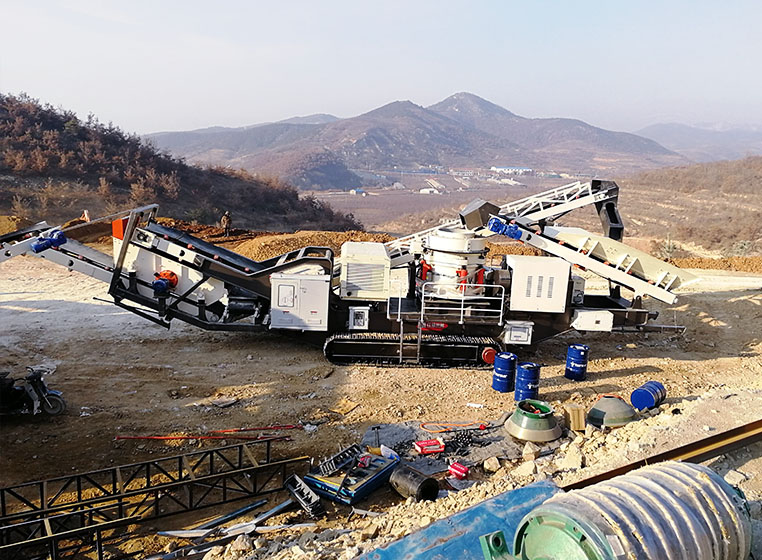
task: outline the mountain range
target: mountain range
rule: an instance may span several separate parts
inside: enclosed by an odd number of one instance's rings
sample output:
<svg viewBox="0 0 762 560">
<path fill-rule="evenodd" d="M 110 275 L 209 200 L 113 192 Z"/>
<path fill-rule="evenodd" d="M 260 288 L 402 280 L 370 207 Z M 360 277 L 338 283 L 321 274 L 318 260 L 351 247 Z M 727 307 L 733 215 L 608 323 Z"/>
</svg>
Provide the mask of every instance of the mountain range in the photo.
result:
<svg viewBox="0 0 762 560">
<path fill-rule="evenodd" d="M 660 123 L 641 129 L 636 134 L 651 139 L 696 162 L 708 162 L 726 159 L 731 160 L 743 158 L 752 155 L 762 155 L 762 130 L 746 129 L 737 128 L 725 130 L 715 130 L 674 123 Z"/>
<path fill-rule="evenodd" d="M 575 119 L 559 118 L 526 118 L 470 93 L 457 93 L 434 105 L 423 107 L 408 101 L 396 101 L 355 117 L 341 119 L 323 114 L 237 128 L 215 127 L 191 131 L 153 133 L 145 136 L 158 147 L 195 163 L 243 168 L 256 173 L 278 175 L 303 188 L 350 188 L 368 181 L 365 171 L 379 172 L 395 169 L 510 166 L 519 166 L 576 173 L 613 174 L 687 163 L 687 159 L 654 141 L 635 134 L 605 130 Z"/>
</svg>

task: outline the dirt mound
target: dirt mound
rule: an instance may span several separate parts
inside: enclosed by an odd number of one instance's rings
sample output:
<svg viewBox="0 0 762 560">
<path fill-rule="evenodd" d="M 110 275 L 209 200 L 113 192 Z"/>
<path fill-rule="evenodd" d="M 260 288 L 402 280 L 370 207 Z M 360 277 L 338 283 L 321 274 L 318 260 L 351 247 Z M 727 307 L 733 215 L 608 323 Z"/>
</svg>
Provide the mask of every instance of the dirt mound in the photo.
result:
<svg viewBox="0 0 762 560">
<path fill-rule="evenodd" d="M 299 231 L 293 234 L 265 234 L 255 239 L 246 241 L 236 246 L 234 250 L 254 260 L 263 260 L 306 246 L 327 246 L 332 248 L 338 256 L 342 244 L 348 241 L 368 241 L 385 243 L 394 239 L 391 235 L 380 233 L 372 233 L 356 231 L 342 232 L 314 231 Z M 496 257 L 507 254 L 512 255 L 542 255 L 541 251 L 516 243 L 488 243 L 489 256 Z"/>
<path fill-rule="evenodd" d="M 762 274 L 762 257 L 727 257 L 723 258 L 687 258 L 671 259 L 671 263 L 681 268 L 711 269 L 718 270 L 724 270 Z"/>
<path fill-rule="evenodd" d="M 110 241 L 111 233 L 111 222 L 95 222 L 89 223 L 81 218 L 77 218 L 66 222 L 61 227 L 65 230 L 74 226 L 80 226 L 73 230 L 65 232 L 68 238 L 75 239 L 83 243 L 98 242 L 106 242 Z"/>
<path fill-rule="evenodd" d="M 34 222 L 22 217 L 13 215 L 0 215 L 0 235 L 3 235 L 14 232 L 20 229 L 34 225 Z"/>
<path fill-rule="evenodd" d="M 235 247 L 235 251 L 253 260 L 260 261 L 276 256 L 307 246 L 331 247 L 338 256 L 342 244 L 348 241 L 371 242 L 378 242 L 385 243 L 395 238 L 387 234 L 376 234 L 359 231 L 336 232 L 326 231 L 299 231 L 292 234 L 281 234 L 262 236 L 242 243 Z"/>
<path fill-rule="evenodd" d="M 253 231 L 237 228 L 232 228 L 229 236 L 225 237 L 223 228 L 216 226 L 206 225 L 189 222 L 172 218 L 162 217 L 158 217 L 156 221 L 160 224 L 165 226 L 184 231 L 201 239 L 230 248 L 235 244 L 250 239 L 263 236 L 277 235 L 277 233 L 266 231 Z"/>
</svg>

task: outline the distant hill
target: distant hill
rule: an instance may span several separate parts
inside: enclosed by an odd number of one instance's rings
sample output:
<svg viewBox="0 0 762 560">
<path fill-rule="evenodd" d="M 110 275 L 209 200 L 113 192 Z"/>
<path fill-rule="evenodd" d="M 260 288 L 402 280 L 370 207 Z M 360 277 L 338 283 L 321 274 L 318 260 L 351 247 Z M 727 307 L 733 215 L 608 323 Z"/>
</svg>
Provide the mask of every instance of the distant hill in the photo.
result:
<svg viewBox="0 0 762 560">
<path fill-rule="evenodd" d="M 632 134 L 607 131 L 573 119 L 530 119 L 518 116 L 473 94 L 459 93 L 425 109 L 409 101 L 396 101 L 355 117 L 311 124 L 302 119 L 211 132 L 207 130 L 153 134 L 146 136 L 159 147 L 194 162 L 225 165 L 280 174 L 299 186 L 325 188 L 347 188 L 358 186 L 361 181 L 352 170 L 390 170 L 398 167 L 414 169 L 431 166 L 457 167 L 470 166 L 516 165 L 575 172 L 612 174 L 686 163 L 686 159 L 652 141 Z M 321 182 L 314 182 L 309 173 L 310 161 L 329 159 L 336 174 L 320 174 Z"/>
<path fill-rule="evenodd" d="M 752 155 L 762 155 L 762 131 L 746 129 L 718 130 L 713 130 L 689 126 L 675 123 L 664 123 L 652 125 L 640 130 L 636 134 L 652 139 L 694 161 L 705 162 L 737 159 Z"/>
<path fill-rule="evenodd" d="M 560 118 L 541 118 L 531 119 L 518 116 L 503 108 L 472 94 L 458 93 L 427 109 L 468 126 L 511 141 L 526 149 L 538 150 L 547 154 L 563 154 L 570 150 L 580 150 L 580 155 L 571 160 L 568 154 L 564 156 L 565 161 L 573 161 L 580 167 L 599 165 L 612 155 L 624 159 L 641 157 L 644 163 L 651 161 L 658 166 L 663 158 L 675 155 L 654 141 L 630 133 L 614 132 L 592 126 L 580 120 Z M 675 158 L 673 164 L 680 159 Z"/>
<path fill-rule="evenodd" d="M 160 152 L 134 135 L 127 134 L 110 124 L 105 126 L 92 116 L 83 122 L 74 113 L 39 103 L 26 95 L 16 96 L 0 94 L 0 214 L 15 214 L 37 220 L 46 219 L 57 222 L 78 216 L 85 207 L 95 216 L 156 202 L 160 203 L 162 215 L 208 223 L 214 223 L 226 209 L 232 211 L 235 226 L 256 229 L 288 231 L 299 229 L 357 229 L 362 227 L 353 217 L 336 212 L 326 204 L 308 196 L 300 196 L 297 189 L 275 178 L 257 177 L 245 172 L 218 167 L 202 169 Z M 198 134 L 217 135 L 219 130 L 209 129 Z M 321 167 L 313 162 L 312 169 Z"/>
<path fill-rule="evenodd" d="M 617 181 L 622 188 L 620 197 L 625 214 L 625 227 L 630 235 L 641 235 L 697 244 L 706 248 L 722 250 L 725 255 L 737 255 L 760 254 L 762 248 L 762 157 L 756 156 L 737 160 L 697 164 L 685 167 L 649 171 Z"/>
<path fill-rule="evenodd" d="M 625 227 L 625 243 L 631 243 L 633 238 L 656 240 L 650 250 L 661 257 L 680 256 L 679 249 L 682 245 L 692 250 L 703 248 L 711 252 L 718 251 L 727 256 L 762 255 L 762 157 L 758 156 L 734 161 L 725 161 L 654 170 L 625 177 L 614 178 L 620 187 L 619 208 Z M 437 225 L 443 216 L 454 216 L 463 203 L 455 207 L 440 207 L 420 213 L 398 213 L 394 220 L 375 226 L 379 230 L 403 234 Z M 600 219 L 592 206 L 571 213 L 559 220 L 562 225 L 583 227 L 593 232 L 601 232 Z M 492 198 L 492 203 L 503 204 L 520 197 Z M 678 249 L 673 256 L 668 249 L 673 244 Z"/>
<path fill-rule="evenodd" d="M 323 124 L 337 121 L 339 118 L 329 114 L 320 113 L 311 115 L 291 118 L 279 121 L 280 123 L 293 124 Z"/>
</svg>

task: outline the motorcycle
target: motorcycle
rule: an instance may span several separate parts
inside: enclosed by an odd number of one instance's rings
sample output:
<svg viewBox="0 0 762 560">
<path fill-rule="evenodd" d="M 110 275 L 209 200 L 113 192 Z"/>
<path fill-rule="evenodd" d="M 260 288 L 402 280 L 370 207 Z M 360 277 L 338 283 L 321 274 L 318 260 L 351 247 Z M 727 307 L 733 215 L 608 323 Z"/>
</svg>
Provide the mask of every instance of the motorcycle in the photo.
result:
<svg viewBox="0 0 762 560">
<path fill-rule="evenodd" d="M 31 414 L 35 415 L 41 412 L 51 416 L 61 415 L 66 409 L 66 404 L 60 391 L 49 389 L 42 377 L 44 373 L 49 373 L 48 369 L 37 367 L 26 367 L 28 373 L 23 380 L 8 378 L 9 372 L 0 372 L 0 415 Z M 16 381 L 23 381 L 18 385 Z"/>
</svg>

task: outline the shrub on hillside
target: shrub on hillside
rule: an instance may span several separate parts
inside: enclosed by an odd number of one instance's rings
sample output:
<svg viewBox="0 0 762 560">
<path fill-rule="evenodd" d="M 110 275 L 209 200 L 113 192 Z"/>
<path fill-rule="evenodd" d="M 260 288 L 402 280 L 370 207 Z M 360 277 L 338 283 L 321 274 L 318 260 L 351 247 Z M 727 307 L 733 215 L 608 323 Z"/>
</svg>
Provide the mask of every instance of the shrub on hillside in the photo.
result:
<svg viewBox="0 0 762 560">
<path fill-rule="evenodd" d="M 190 165 L 145 143 L 136 135 L 126 133 L 112 124 L 101 124 L 92 114 L 83 122 L 73 112 L 42 104 L 24 94 L 16 96 L 0 94 L 0 172 L 14 176 L 12 181 L 2 180 L 10 195 L 0 197 L 0 214 L 13 203 L 37 218 L 61 218 L 62 209 L 71 205 L 87 205 L 94 211 L 121 209 L 156 202 L 162 204 L 162 213 L 183 216 L 194 215 L 208 223 L 216 221 L 224 210 L 233 210 L 237 224 L 242 227 L 292 230 L 309 228 L 341 230 L 363 228 L 353 216 L 340 213 L 310 197 L 301 198 L 297 189 L 275 178 L 256 177 L 247 172 L 219 167 L 204 169 Z"/>
</svg>

